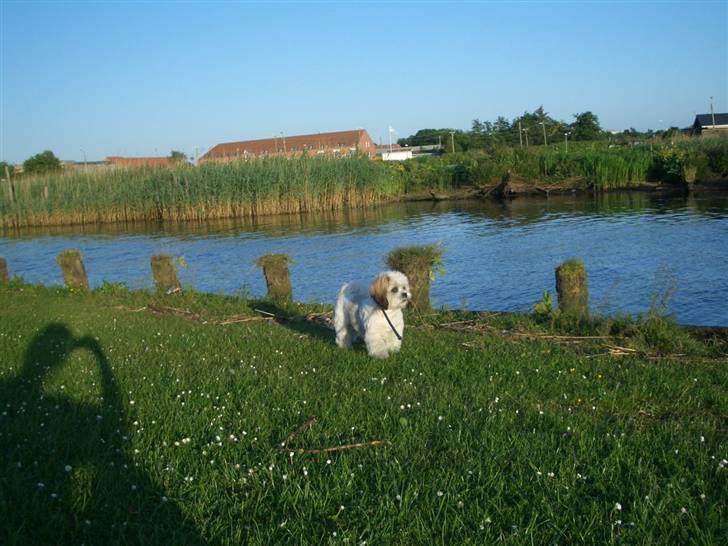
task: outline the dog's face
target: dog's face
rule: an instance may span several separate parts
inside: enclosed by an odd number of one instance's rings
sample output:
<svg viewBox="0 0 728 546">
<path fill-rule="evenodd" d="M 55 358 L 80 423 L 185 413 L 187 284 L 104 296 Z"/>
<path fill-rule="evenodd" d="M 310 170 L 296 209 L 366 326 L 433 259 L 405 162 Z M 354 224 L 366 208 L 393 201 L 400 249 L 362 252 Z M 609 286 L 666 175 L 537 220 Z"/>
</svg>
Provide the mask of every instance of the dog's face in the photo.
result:
<svg viewBox="0 0 728 546">
<path fill-rule="evenodd" d="M 380 274 L 375 280 L 370 288 L 370 294 L 377 304 L 383 309 L 391 309 L 393 310 L 405 308 L 411 297 L 411 293 L 408 280 L 406 276 L 400 272 L 394 271 L 388 271 Z"/>
</svg>

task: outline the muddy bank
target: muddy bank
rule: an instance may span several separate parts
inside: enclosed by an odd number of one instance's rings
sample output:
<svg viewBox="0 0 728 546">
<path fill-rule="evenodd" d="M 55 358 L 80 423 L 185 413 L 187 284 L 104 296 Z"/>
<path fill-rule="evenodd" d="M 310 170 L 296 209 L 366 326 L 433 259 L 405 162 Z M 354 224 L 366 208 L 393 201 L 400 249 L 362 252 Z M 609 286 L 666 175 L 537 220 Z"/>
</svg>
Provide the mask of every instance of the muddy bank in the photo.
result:
<svg viewBox="0 0 728 546">
<path fill-rule="evenodd" d="M 435 201 L 481 199 L 497 199 L 512 198 L 520 196 L 543 196 L 579 193 L 599 193 L 633 191 L 659 192 L 670 194 L 728 192 L 728 180 L 716 180 L 696 182 L 691 184 L 674 184 L 644 181 L 625 187 L 610 189 L 598 189 L 583 178 L 573 178 L 554 183 L 530 180 L 514 176 L 504 178 L 500 183 L 469 186 L 451 190 L 438 190 L 434 189 L 406 194 L 402 197 L 402 201 Z"/>
</svg>

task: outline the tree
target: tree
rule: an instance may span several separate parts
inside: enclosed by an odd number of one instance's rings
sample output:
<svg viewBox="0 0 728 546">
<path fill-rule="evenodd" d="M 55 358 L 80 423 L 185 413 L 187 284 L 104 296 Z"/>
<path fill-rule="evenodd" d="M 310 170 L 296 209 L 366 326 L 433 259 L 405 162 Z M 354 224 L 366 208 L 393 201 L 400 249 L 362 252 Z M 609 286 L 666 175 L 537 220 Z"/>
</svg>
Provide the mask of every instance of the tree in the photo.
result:
<svg viewBox="0 0 728 546">
<path fill-rule="evenodd" d="M 35 155 L 24 161 L 23 166 L 24 172 L 31 173 L 43 173 L 61 170 L 63 167 L 61 161 L 56 157 L 52 151 L 48 150 Z"/>
<path fill-rule="evenodd" d="M 172 150 L 170 154 L 169 159 L 174 163 L 181 163 L 187 161 L 187 155 L 182 152 L 174 150 Z"/>
<path fill-rule="evenodd" d="M 6 177 L 6 168 L 11 178 L 15 173 L 15 166 L 5 161 L 0 161 L 0 179 L 4 179 L 8 177 Z"/>
<path fill-rule="evenodd" d="M 477 118 L 472 121 L 472 133 L 477 136 L 481 136 L 485 131 L 484 130 L 484 124 Z"/>
<path fill-rule="evenodd" d="M 602 130 L 599 123 L 598 117 L 590 111 L 578 114 L 574 114 L 575 120 L 571 127 L 573 141 L 574 140 L 586 141 L 597 140 L 602 137 Z"/>
</svg>

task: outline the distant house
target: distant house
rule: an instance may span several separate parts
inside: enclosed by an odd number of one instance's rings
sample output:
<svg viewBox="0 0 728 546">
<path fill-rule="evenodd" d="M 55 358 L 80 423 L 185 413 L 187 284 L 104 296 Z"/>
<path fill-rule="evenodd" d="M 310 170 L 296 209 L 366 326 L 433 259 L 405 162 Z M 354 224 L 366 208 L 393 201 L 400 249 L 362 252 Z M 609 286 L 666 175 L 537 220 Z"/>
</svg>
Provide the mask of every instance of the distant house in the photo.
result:
<svg viewBox="0 0 728 546">
<path fill-rule="evenodd" d="M 401 146 L 397 144 L 390 145 L 378 145 L 376 148 L 377 157 L 385 161 L 400 160 L 406 160 L 420 157 L 433 156 L 440 156 L 443 152 L 441 145 L 405 146 Z"/>
<path fill-rule="evenodd" d="M 728 133 L 728 113 L 717 113 L 715 114 L 703 114 L 697 115 L 691 129 L 691 135 L 697 135 L 708 136 Z"/>
<path fill-rule="evenodd" d="M 131 168 L 157 166 L 164 167 L 173 165 L 175 161 L 169 157 L 132 157 L 110 156 L 105 159 L 112 167 Z"/>
<path fill-rule="evenodd" d="M 223 143 L 216 145 L 199 159 L 199 163 L 210 162 L 220 162 L 249 159 L 271 156 L 294 157 L 304 154 L 317 155 L 348 156 L 358 154 L 373 158 L 375 154 L 375 145 L 365 129 L 302 135 L 272 137 L 274 138 Z"/>
<path fill-rule="evenodd" d="M 401 161 L 411 159 L 413 158 L 413 153 L 411 149 L 404 147 L 398 147 L 397 149 L 393 148 L 390 152 L 388 149 L 381 152 L 381 159 L 385 161 Z"/>
</svg>

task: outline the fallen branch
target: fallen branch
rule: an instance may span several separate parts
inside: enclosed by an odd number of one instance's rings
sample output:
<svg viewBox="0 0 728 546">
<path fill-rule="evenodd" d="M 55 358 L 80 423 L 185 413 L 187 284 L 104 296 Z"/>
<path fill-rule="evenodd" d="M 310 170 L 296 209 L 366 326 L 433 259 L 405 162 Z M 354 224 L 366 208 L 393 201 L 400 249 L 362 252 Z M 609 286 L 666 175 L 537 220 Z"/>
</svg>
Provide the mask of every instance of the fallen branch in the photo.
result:
<svg viewBox="0 0 728 546">
<path fill-rule="evenodd" d="M 510 335 L 518 337 L 527 337 L 541 339 L 550 339 L 564 341 L 577 341 L 588 340 L 611 339 L 611 336 L 576 336 L 554 335 L 523 332 L 514 332 Z"/>
<path fill-rule="evenodd" d="M 146 308 L 156 314 L 169 314 L 173 315 L 190 320 L 201 322 L 206 321 L 203 317 L 197 313 L 182 309 L 165 306 L 148 304 Z"/>
<path fill-rule="evenodd" d="M 379 445 L 389 444 L 389 441 L 380 440 L 342 445 L 330 447 L 310 449 L 302 448 L 292 448 L 287 445 L 297 436 L 301 434 L 313 426 L 317 420 L 317 416 L 313 416 L 288 435 L 284 442 L 280 444 L 279 449 L 283 450 L 292 451 L 299 454 L 310 454 L 325 453 L 358 448 L 371 447 Z"/>
<path fill-rule="evenodd" d="M 246 322 L 253 321 L 270 320 L 274 320 L 270 317 L 263 317 L 244 315 L 235 315 L 216 322 L 216 324 L 225 325 Z"/>
<path fill-rule="evenodd" d="M 373 441 L 360 443 L 348 444 L 331 447 L 315 449 L 306 449 L 300 448 L 295 451 L 299 454 L 308 454 L 325 453 L 358 448 L 371 447 L 379 445 L 389 445 L 390 442 L 382 440 L 375 440 Z"/>
</svg>

